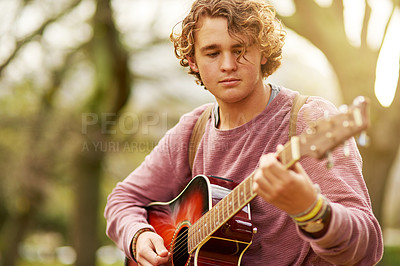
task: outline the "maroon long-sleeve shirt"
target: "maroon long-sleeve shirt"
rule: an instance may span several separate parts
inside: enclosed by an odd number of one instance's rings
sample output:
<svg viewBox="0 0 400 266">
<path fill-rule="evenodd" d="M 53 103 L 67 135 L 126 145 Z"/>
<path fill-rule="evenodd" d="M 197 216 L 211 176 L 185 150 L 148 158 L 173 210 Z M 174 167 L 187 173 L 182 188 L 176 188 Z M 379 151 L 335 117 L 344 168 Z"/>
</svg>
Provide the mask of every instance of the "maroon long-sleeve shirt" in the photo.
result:
<svg viewBox="0 0 400 266">
<path fill-rule="evenodd" d="M 280 88 L 280 92 L 257 117 L 242 126 L 229 130 L 220 130 L 215 127 L 214 116 L 209 120 L 194 161 L 193 170 L 191 175 L 188 160 L 188 143 L 194 125 L 205 106 L 200 107 L 182 117 L 179 123 L 168 132 L 141 165 L 130 174 L 124 181 L 119 183 L 110 195 L 105 211 L 108 236 L 130 257 L 130 244 L 135 233 L 142 228 L 152 228 L 147 222 L 146 210 L 142 207 L 154 201 L 167 202 L 177 196 L 194 175 L 200 174 L 220 176 L 240 182 L 256 169 L 261 155 L 276 151 L 277 144 L 285 144 L 288 140 L 289 117 L 295 92 L 285 88 Z M 381 229 L 372 212 L 370 200 L 362 174 L 362 159 L 352 138 L 348 144 L 350 156 L 345 157 L 342 150 L 336 149 L 333 153 L 334 167 L 327 170 L 326 161 L 308 157 L 301 158 L 300 162 L 314 183 L 319 185 L 322 193 L 330 202 L 332 213 L 329 229 L 323 237 L 315 239 L 306 236 L 286 213 L 266 202 L 260 197 L 256 197 L 251 203 L 252 222 L 259 232 L 253 237 L 253 242 L 244 254 L 241 265 L 374 265 L 381 258 L 383 250 Z M 333 104 L 319 97 L 309 97 L 306 104 L 300 109 L 296 128 L 299 134 L 305 130 L 309 122 L 323 116 L 326 109 L 331 114 L 338 113 Z"/>
</svg>

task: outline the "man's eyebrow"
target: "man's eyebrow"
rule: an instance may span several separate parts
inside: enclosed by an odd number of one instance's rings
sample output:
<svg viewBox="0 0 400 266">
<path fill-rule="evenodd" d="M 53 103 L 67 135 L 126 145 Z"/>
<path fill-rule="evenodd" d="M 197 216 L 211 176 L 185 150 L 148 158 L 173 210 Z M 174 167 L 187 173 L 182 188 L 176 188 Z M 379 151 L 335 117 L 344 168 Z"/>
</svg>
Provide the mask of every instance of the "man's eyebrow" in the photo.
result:
<svg viewBox="0 0 400 266">
<path fill-rule="evenodd" d="M 216 49 L 220 48 L 220 45 L 215 44 L 211 44 L 200 48 L 200 51 L 203 52 Z M 245 46 L 241 43 L 237 43 L 233 45 L 232 48 L 236 49 L 237 48 L 242 48 Z"/>
<path fill-rule="evenodd" d="M 233 48 L 243 48 L 245 45 L 241 43 L 236 43 L 236 44 L 231 47 Z"/>
<path fill-rule="evenodd" d="M 220 47 L 221 46 L 219 46 L 216 44 L 209 44 L 211 45 L 207 45 L 205 46 L 200 48 L 200 51 L 203 52 L 216 49 Z"/>
</svg>

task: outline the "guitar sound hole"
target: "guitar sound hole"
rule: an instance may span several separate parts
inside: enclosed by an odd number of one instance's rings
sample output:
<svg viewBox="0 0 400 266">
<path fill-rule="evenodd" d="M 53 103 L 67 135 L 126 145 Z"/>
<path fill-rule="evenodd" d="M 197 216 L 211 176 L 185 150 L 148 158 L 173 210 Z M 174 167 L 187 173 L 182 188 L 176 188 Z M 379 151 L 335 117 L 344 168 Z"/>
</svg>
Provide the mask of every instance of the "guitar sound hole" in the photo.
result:
<svg viewBox="0 0 400 266">
<path fill-rule="evenodd" d="M 176 266 L 181 266 L 185 265 L 188 261 L 189 257 L 187 240 L 188 234 L 188 227 L 183 227 L 178 233 L 176 238 L 174 242 L 174 246 L 172 254 L 173 265 Z"/>
</svg>

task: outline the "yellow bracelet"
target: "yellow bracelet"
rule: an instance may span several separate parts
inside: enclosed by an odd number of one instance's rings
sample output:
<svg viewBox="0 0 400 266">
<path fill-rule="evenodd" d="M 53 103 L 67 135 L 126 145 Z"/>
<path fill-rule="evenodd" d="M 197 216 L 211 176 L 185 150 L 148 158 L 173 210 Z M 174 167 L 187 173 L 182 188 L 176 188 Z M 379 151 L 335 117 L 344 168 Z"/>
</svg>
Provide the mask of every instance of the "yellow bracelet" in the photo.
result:
<svg viewBox="0 0 400 266">
<path fill-rule="evenodd" d="M 295 217 L 294 220 L 296 220 L 298 222 L 303 222 L 309 220 L 310 220 L 316 216 L 321 209 L 321 208 L 323 205 L 324 199 L 322 195 L 320 194 L 318 194 L 318 200 L 316 204 L 312 210 L 303 216 L 299 217 Z"/>
</svg>

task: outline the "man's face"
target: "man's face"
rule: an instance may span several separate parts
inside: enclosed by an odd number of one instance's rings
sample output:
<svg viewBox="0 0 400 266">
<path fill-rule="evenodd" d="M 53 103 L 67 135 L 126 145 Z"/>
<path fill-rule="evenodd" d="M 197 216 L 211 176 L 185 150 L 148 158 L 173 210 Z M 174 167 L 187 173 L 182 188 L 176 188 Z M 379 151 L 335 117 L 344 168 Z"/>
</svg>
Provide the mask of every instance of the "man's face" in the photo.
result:
<svg viewBox="0 0 400 266">
<path fill-rule="evenodd" d="M 220 17 L 214 18 L 206 17 L 202 17 L 198 24 L 198 29 L 195 34 L 195 54 L 193 58 L 188 58 L 190 66 L 194 72 L 199 72 L 202 80 L 205 86 L 216 98 L 220 105 L 225 104 L 239 103 L 254 94 L 254 90 L 263 89 L 261 65 L 266 63 L 266 59 L 262 55 L 257 45 L 248 45 L 243 56 L 237 59 L 245 47 L 240 42 L 229 35 L 227 27 L 227 19 Z"/>
</svg>

